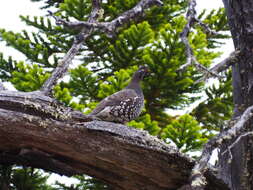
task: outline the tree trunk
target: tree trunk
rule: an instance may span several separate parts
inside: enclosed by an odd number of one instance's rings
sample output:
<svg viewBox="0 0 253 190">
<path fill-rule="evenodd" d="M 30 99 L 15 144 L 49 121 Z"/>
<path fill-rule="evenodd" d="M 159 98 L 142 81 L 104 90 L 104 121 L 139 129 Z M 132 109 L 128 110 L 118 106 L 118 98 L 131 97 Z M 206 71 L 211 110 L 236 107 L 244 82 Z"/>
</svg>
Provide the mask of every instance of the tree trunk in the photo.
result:
<svg viewBox="0 0 253 190">
<path fill-rule="evenodd" d="M 1 188 L 1 190 L 10 190 L 7 184 L 8 183 L 3 182 Z"/>
<path fill-rule="evenodd" d="M 223 0 L 224 5 L 227 13 L 228 21 L 234 43 L 235 49 L 240 50 L 241 56 L 237 64 L 233 65 L 232 71 L 233 77 L 233 94 L 235 107 L 234 112 L 234 118 L 240 116 L 244 110 L 253 104 L 253 56 L 253 1 L 249 0 Z M 252 148 L 253 146 L 252 137 L 244 137 L 232 148 L 232 158 L 227 154 L 220 154 L 219 157 L 220 177 L 234 190 L 248 190 L 253 189 L 253 153 Z M 252 130 L 253 119 L 246 124 L 245 129 L 248 130 Z M 229 144 L 225 144 L 221 149 L 221 153 L 228 149 Z"/>
</svg>

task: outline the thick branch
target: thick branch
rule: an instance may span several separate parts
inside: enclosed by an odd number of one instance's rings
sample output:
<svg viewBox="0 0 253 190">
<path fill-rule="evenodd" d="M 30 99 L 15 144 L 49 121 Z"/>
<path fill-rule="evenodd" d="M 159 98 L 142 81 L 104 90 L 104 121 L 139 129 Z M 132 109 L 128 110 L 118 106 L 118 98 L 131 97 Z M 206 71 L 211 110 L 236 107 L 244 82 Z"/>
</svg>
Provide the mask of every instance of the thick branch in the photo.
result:
<svg viewBox="0 0 253 190">
<path fill-rule="evenodd" d="M 180 153 L 174 148 L 147 134 L 147 132 L 134 129 L 123 125 L 101 121 L 81 122 L 90 119 L 86 116 L 81 117 L 81 114 L 59 105 L 50 98 L 43 95 L 38 92 L 28 93 L 2 91 L 0 94 L 0 164 L 17 164 L 42 168 L 50 171 L 69 176 L 77 174 L 87 174 L 100 179 L 118 189 L 134 190 L 139 189 L 155 190 L 176 189 L 186 183 L 194 163 L 191 159 Z M 210 189 L 226 189 L 212 173 L 208 171 L 205 175 L 212 185 Z"/>
<path fill-rule="evenodd" d="M 112 21 L 113 27 L 116 28 L 120 26 L 129 22 L 130 20 L 135 19 L 139 17 L 144 15 L 144 11 L 154 5 L 159 5 L 159 6 L 163 5 L 163 2 L 160 0 L 141 0 L 136 6 L 129 10 L 124 13 Z"/>
</svg>

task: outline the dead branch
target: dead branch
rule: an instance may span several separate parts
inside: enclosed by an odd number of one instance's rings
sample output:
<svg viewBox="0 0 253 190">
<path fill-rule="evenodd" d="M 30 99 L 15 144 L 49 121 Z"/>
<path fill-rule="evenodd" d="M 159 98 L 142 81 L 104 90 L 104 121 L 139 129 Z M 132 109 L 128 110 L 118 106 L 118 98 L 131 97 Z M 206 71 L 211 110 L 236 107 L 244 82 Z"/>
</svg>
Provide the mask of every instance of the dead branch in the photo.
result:
<svg viewBox="0 0 253 190">
<path fill-rule="evenodd" d="M 220 73 L 226 71 L 227 69 L 238 61 L 238 56 L 240 55 L 240 51 L 238 50 L 233 52 L 232 52 L 229 57 L 228 57 L 219 63 L 217 64 L 213 67 L 208 70 L 212 72 L 215 73 Z M 195 82 L 196 83 L 202 82 L 207 80 L 212 77 L 212 75 L 208 73 L 205 73 L 204 76 Z"/>
<path fill-rule="evenodd" d="M 79 41 L 75 40 L 72 46 L 65 56 L 63 58 L 58 64 L 56 68 L 54 70 L 51 75 L 42 86 L 41 91 L 46 95 L 51 95 L 52 90 L 58 79 L 62 78 L 67 71 L 69 66 L 81 47 L 82 43 L 82 41 Z"/>
<path fill-rule="evenodd" d="M 210 140 L 206 144 L 203 149 L 202 154 L 199 160 L 194 167 L 192 171 L 191 178 L 191 185 L 194 190 L 204 190 L 207 183 L 205 176 L 204 178 L 204 173 L 208 167 L 208 161 L 209 161 L 212 154 L 212 152 L 215 148 L 219 148 L 223 143 L 230 141 L 234 138 L 236 137 L 240 139 L 240 138 L 244 136 L 243 130 L 244 128 L 245 123 L 252 117 L 253 113 L 253 106 L 247 108 L 241 116 L 239 120 L 229 129 L 228 130 L 221 133 L 212 139 Z"/>
<path fill-rule="evenodd" d="M 77 35 L 72 46 L 67 53 L 63 58 L 58 64 L 51 75 L 43 85 L 41 89 L 42 92 L 46 95 L 50 95 L 54 86 L 57 82 L 58 79 L 62 78 L 65 73 L 67 72 L 68 68 L 72 61 L 79 51 L 81 47 L 84 40 L 91 34 L 92 30 L 93 29 L 86 30 L 82 29 L 79 34 L 78 37 Z M 89 18 L 88 22 L 90 23 L 94 23 L 96 20 L 98 16 L 98 12 L 100 8 L 100 0 L 93 0 L 92 3 L 92 11 Z"/>
<path fill-rule="evenodd" d="M 116 18 L 109 22 L 90 22 L 82 21 L 70 22 L 53 15 L 53 16 L 56 20 L 56 24 L 61 24 L 69 28 L 77 30 L 88 29 L 92 28 L 94 30 L 99 30 L 103 32 L 110 37 L 114 35 L 118 27 L 122 26 L 124 24 L 128 23 L 130 20 L 135 19 L 144 15 L 144 11 L 150 7 L 154 5 L 159 5 L 159 6 L 163 5 L 163 2 L 159 0 L 141 0 L 136 6 L 129 10 L 125 12 Z"/>
<path fill-rule="evenodd" d="M 195 22 L 199 24 L 204 30 L 206 34 L 213 35 L 214 36 L 219 35 L 219 33 L 211 29 L 208 25 L 204 23 L 199 19 L 195 17 L 194 20 L 195 18 Z"/>
<path fill-rule="evenodd" d="M 71 48 L 63 58 L 58 64 L 58 65 L 55 69 L 52 74 L 42 87 L 41 90 L 45 95 L 50 95 L 53 87 L 57 82 L 57 80 L 63 77 L 76 54 L 78 53 L 81 47 L 84 40 L 96 29 L 100 29 L 107 34 L 111 35 L 116 29 L 122 25 L 127 23 L 134 18 L 143 16 L 145 10 L 154 5 L 162 5 L 163 3 L 159 0 L 143 0 L 139 2 L 136 6 L 120 15 L 115 19 L 110 22 L 98 23 L 97 19 L 99 16 L 100 4 L 100 0 L 92 0 L 93 9 L 89 19 L 87 22 L 68 22 L 63 20 L 58 17 L 54 16 L 58 24 L 62 24 L 69 27 L 74 27 L 74 29 L 79 28 L 80 32 L 76 38 Z"/>
<path fill-rule="evenodd" d="M 187 22 L 180 36 L 183 43 L 185 44 L 187 60 L 186 59 L 186 64 L 185 64 L 182 66 L 181 66 L 180 70 L 184 70 L 184 69 L 192 64 L 193 52 L 193 51 L 188 40 L 188 36 L 190 32 L 190 29 L 194 23 L 195 19 L 196 12 L 195 8 L 196 6 L 196 2 L 195 0 L 191 0 L 189 1 L 188 10 L 186 16 Z"/>
<path fill-rule="evenodd" d="M 204 23 L 203 23 L 196 18 L 196 9 L 195 11 L 196 4 L 196 0 L 191 0 L 189 1 L 188 10 L 186 16 L 186 18 L 187 22 L 183 30 L 180 35 L 180 37 L 185 46 L 186 57 L 186 64 L 182 65 L 179 69 L 178 71 L 180 71 L 185 70 L 188 66 L 193 65 L 201 72 L 208 74 L 206 75 L 211 75 L 211 76 L 220 78 L 222 77 L 218 74 L 210 70 L 203 65 L 199 63 L 194 55 L 193 50 L 190 45 L 188 38 L 188 36 L 190 32 L 191 27 L 197 22 L 202 26 L 204 26 Z M 209 30 L 208 26 L 204 28 L 207 30 Z"/>
<path fill-rule="evenodd" d="M 232 152 L 231 151 L 234 146 L 239 142 L 240 142 L 241 139 L 248 136 L 253 135 L 253 131 L 249 131 L 251 132 L 247 132 L 241 135 L 229 146 L 227 150 L 221 153 L 223 155 L 227 153 L 228 151 L 229 153 L 230 158 L 228 162 L 228 163 L 232 163 L 231 162 L 233 158 Z"/>
</svg>

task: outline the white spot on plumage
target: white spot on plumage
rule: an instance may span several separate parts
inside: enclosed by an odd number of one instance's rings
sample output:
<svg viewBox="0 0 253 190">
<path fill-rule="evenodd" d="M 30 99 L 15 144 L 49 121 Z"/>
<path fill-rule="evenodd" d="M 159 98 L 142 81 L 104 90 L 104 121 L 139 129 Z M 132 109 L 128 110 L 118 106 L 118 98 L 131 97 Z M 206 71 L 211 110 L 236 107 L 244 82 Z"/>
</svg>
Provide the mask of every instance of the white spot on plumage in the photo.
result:
<svg viewBox="0 0 253 190">
<path fill-rule="evenodd" d="M 114 111 L 114 115 L 117 116 L 118 116 L 118 112 L 116 111 Z"/>
</svg>

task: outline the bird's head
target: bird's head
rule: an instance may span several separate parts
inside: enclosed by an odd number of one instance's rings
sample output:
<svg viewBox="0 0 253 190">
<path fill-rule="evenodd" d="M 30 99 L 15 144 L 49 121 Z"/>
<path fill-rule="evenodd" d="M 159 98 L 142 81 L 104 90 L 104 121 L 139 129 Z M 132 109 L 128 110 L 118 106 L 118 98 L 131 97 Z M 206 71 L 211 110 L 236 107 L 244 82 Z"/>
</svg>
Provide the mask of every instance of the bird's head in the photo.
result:
<svg viewBox="0 0 253 190">
<path fill-rule="evenodd" d="M 147 76 L 151 73 L 150 72 L 147 66 L 140 66 L 139 68 L 134 74 L 133 78 L 134 78 L 138 80 L 142 80 Z"/>
</svg>

